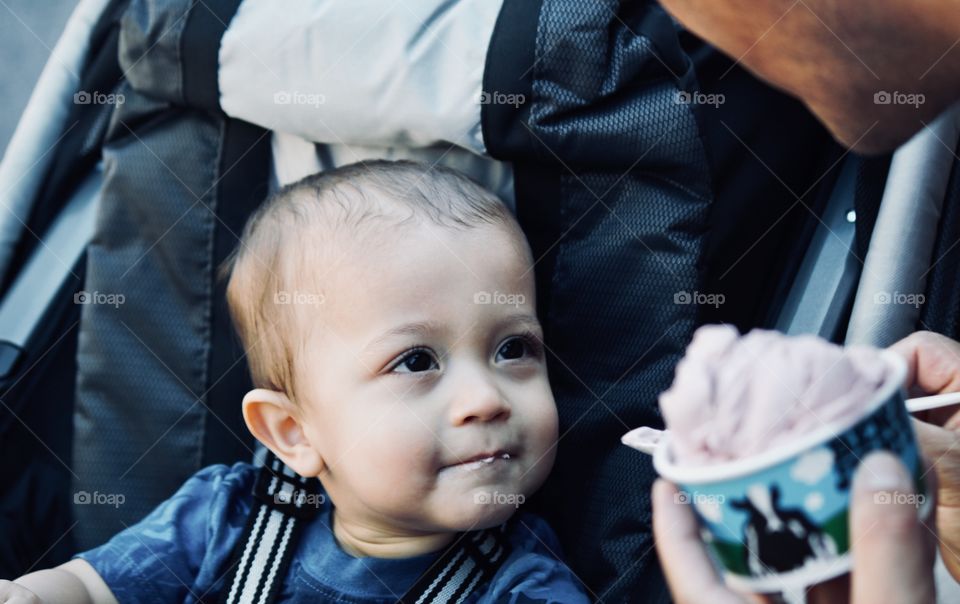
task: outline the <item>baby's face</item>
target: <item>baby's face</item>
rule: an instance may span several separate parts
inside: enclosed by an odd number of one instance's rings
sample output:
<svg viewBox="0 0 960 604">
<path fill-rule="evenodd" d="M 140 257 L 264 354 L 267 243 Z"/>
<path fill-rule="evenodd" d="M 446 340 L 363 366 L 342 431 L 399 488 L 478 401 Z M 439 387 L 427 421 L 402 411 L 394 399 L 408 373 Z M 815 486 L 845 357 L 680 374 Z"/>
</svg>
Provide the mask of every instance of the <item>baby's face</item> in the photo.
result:
<svg viewBox="0 0 960 604">
<path fill-rule="evenodd" d="M 354 249 L 321 280 L 328 284 L 316 326 L 304 326 L 309 336 L 301 385 L 304 433 L 327 464 L 321 478 L 338 511 L 370 526 L 391 526 L 414 531 L 454 531 L 493 526 L 506 520 L 544 481 L 554 461 L 558 422 L 540 339 L 543 335 L 536 317 L 533 271 L 527 258 L 517 251 L 508 231 L 496 225 L 457 231 L 428 224 L 399 231 L 390 243 L 374 249 Z"/>
</svg>

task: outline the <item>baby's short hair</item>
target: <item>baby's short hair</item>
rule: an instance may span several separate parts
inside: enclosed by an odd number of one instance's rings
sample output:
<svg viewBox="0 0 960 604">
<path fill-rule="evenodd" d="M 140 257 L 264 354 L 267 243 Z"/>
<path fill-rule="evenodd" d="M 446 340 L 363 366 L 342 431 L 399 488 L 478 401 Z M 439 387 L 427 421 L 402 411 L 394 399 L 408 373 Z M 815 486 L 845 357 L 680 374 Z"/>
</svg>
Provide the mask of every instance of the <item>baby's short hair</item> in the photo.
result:
<svg viewBox="0 0 960 604">
<path fill-rule="evenodd" d="M 358 163 L 316 174 L 285 186 L 268 197 L 246 223 L 239 244 L 219 268 L 218 280 L 228 279 L 227 298 L 231 318 L 245 350 L 254 386 L 283 392 L 297 402 L 296 365 L 307 339 L 297 325 L 298 305 L 279 303 L 285 292 L 288 299 L 304 278 L 316 280 L 318 272 L 327 270 L 310 251 L 318 246 L 333 246 L 345 236 L 353 243 L 363 241 L 375 244 L 398 226 L 430 223 L 455 229 L 466 229 L 486 225 L 500 225 L 510 231 L 518 253 L 530 258 L 530 249 L 512 213 L 498 197 L 464 175 L 452 169 L 415 162 L 378 160 Z M 401 221 L 389 223 L 393 229 L 377 228 L 378 223 L 398 215 L 383 211 L 389 208 L 407 214 Z M 323 291 L 322 284 L 315 282 L 311 285 Z"/>
</svg>

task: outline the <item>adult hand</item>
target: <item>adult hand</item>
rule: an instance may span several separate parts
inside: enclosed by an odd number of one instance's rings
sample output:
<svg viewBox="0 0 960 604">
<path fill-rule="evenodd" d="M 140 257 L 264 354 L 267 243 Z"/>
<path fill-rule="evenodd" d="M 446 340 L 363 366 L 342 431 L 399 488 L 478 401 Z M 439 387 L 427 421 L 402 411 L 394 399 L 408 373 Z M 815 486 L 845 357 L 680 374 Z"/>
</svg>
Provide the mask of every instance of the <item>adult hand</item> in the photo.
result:
<svg viewBox="0 0 960 604">
<path fill-rule="evenodd" d="M 960 405 L 916 413 L 914 425 L 924 456 L 930 459 L 938 475 L 939 489 L 936 521 L 941 540 L 940 549 L 943 560 L 954 579 L 960 581 Z M 912 395 L 931 395 L 960 391 L 960 343 L 941 335 L 930 332 L 917 332 L 894 344 L 891 349 L 903 355 L 908 363 L 907 385 Z"/>
<path fill-rule="evenodd" d="M 877 493 L 913 493 L 912 482 L 905 468 L 895 456 L 880 451 L 866 457 L 855 473 L 851 494 L 850 540 L 852 544 L 853 573 L 814 587 L 806 600 L 812 604 L 850 602 L 857 604 L 927 604 L 935 601 L 933 566 L 935 558 L 935 528 L 919 521 L 916 507 L 908 497 L 878 498 Z M 677 603 L 711 602 L 721 604 L 738 604 L 746 602 L 773 602 L 772 597 L 755 594 L 740 594 L 728 588 L 716 573 L 700 538 L 697 521 L 689 505 L 678 499 L 676 486 L 659 478 L 653 486 L 653 529 L 659 558 L 669 586 Z"/>
</svg>

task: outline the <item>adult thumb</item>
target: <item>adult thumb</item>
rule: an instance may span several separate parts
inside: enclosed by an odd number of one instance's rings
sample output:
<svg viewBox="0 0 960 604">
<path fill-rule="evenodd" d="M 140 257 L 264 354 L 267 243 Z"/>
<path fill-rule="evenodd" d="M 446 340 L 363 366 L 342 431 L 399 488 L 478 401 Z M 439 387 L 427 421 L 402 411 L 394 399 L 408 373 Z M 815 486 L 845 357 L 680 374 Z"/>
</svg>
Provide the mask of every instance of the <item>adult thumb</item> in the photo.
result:
<svg viewBox="0 0 960 604">
<path fill-rule="evenodd" d="M 854 477 L 850 521 L 850 541 L 852 545 L 853 567 L 851 583 L 853 604 L 880 604 L 885 603 L 926 604 L 935 602 L 935 589 L 933 573 L 935 549 L 928 529 L 918 517 L 918 509 L 924 500 L 915 491 L 912 478 L 900 460 L 889 452 L 875 452 L 866 457 L 859 466 Z"/>
</svg>

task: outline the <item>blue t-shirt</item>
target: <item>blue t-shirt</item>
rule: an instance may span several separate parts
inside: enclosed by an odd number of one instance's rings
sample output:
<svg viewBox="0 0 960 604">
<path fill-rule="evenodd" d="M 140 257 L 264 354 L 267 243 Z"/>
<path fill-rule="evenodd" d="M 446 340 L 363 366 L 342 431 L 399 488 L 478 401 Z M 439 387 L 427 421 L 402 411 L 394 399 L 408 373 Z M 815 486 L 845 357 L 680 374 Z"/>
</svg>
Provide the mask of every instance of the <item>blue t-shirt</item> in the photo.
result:
<svg viewBox="0 0 960 604">
<path fill-rule="evenodd" d="M 132 525 L 101 546 L 75 555 L 91 563 L 121 604 L 216 602 L 228 572 L 225 564 L 242 533 L 253 501 L 252 490 L 258 468 L 241 462 L 230 467 L 220 464 L 202 469 L 184 483 L 178 491 L 137 524 Z M 345 552 L 335 540 L 330 522 L 332 505 L 326 500 L 315 520 L 305 526 L 278 599 L 281 603 L 332 602 L 355 604 L 394 604 L 442 553 L 436 552 L 403 559 L 355 557 Z M 576 604 L 589 602 L 577 577 L 556 557 L 561 550 L 555 534 L 541 518 L 521 511 L 508 536 L 513 551 L 489 583 L 467 601 L 474 604 L 551 603 Z"/>
</svg>

